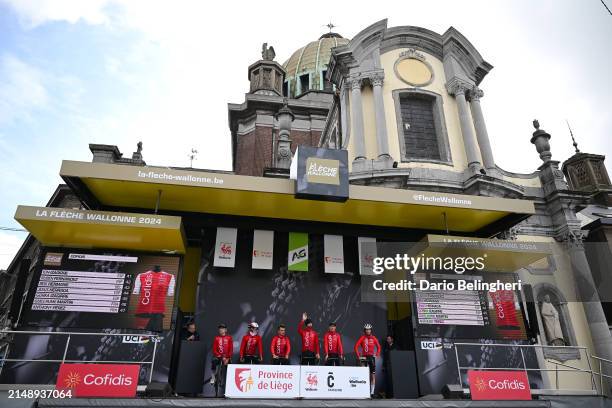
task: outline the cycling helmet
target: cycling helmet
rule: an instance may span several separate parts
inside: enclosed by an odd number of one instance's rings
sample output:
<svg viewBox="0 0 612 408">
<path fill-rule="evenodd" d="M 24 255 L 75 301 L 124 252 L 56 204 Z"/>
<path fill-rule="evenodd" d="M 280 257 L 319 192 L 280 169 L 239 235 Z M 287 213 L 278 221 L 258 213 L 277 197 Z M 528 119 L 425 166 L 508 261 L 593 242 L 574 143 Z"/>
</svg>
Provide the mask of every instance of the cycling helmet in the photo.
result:
<svg viewBox="0 0 612 408">
<path fill-rule="evenodd" d="M 220 323 L 218 326 L 218 328 L 227 328 L 227 325 L 223 323 Z"/>
<path fill-rule="evenodd" d="M 255 322 L 251 322 L 249 325 L 250 328 L 258 329 L 259 327 L 259 325 Z"/>
<path fill-rule="evenodd" d="M 366 330 L 372 330 L 372 325 L 370 323 L 366 323 L 365 325 L 364 323 L 363 329 Z"/>
</svg>

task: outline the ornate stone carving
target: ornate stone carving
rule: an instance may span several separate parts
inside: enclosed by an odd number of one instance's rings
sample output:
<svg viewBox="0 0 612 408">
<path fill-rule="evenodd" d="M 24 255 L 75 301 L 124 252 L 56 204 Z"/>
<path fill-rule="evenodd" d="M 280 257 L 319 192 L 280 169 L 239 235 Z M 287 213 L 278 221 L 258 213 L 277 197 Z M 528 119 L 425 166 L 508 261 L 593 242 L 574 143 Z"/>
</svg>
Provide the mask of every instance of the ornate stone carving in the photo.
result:
<svg viewBox="0 0 612 408">
<path fill-rule="evenodd" d="M 379 75 L 376 75 L 370 78 L 371 85 L 373 86 L 382 86 L 384 81 L 384 80 L 383 76 Z"/>
<path fill-rule="evenodd" d="M 404 51 L 399 54 L 399 58 L 412 58 L 417 59 L 423 61 L 425 61 L 425 56 L 422 54 L 418 52 L 413 48 L 407 49 L 409 50 Z"/>
<path fill-rule="evenodd" d="M 519 233 L 519 228 L 515 226 L 515 227 L 508 228 L 510 229 L 504 231 L 497 235 L 497 238 L 503 240 L 516 240 Z"/>
<path fill-rule="evenodd" d="M 263 43 L 262 46 L 262 51 L 261 56 L 262 54 L 262 60 L 272 61 L 275 57 L 275 52 L 273 47 L 272 46 L 268 47 L 267 43 Z"/>
<path fill-rule="evenodd" d="M 545 130 L 540 129 L 540 125 L 538 120 L 534 118 L 533 125 L 535 129 L 536 129 L 531 138 L 531 143 L 535 145 L 536 149 L 544 163 L 551 161 L 552 155 L 550 149 L 550 145 L 549 141 L 551 137 Z"/>
<path fill-rule="evenodd" d="M 481 97 L 485 96 L 484 95 L 484 92 L 479 88 L 475 86 L 470 90 L 469 95 L 469 97 L 471 101 L 479 101 Z"/>
<path fill-rule="evenodd" d="M 362 85 L 362 79 L 359 77 L 354 77 L 349 79 L 349 85 L 353 91 L 354 90 L 356 89 L 360 90 Z"/>
<path fill-rule="evenodd" d="M 472 85 L 466 81 L 462 80 L 458 78 L 452 78 L 446 85 L 447 91 L 452 95 L 456 96 L 461 95 L 465 95 L 468 91 L 472 89 Z"/>
<path fill-rule="evenodd" d="M 554 238 L 559 242 L 565 243 L 569 248 L 584 248 L 584 241 L 588 235 L 588 231 L 577 229 L 567 228 L 562 232 Z"/>
</svg>

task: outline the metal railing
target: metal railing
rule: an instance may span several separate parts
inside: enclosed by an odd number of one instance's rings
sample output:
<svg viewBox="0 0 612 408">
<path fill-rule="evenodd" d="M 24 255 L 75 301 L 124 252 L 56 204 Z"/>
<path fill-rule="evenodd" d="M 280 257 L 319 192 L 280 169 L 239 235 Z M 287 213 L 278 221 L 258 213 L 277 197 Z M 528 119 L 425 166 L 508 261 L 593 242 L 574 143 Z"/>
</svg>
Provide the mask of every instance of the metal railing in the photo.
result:
<svg viewBox="0 0 612 408">
<path fill-rule="evenodd" d="M 555 372 L 555 388 L 541 388 L 537 390 L 532 390 L 532 393 L 537 394 L 581 393 L 600 394 L 597 387 L 596 376 L 601 374 L 601 368 L 599 373 L 594 372 L 591 363 L 592 357 L 612 364 L 612 361 L 602 359 L 590 355 L 586 347 L 576 346 L 552 346 L 536 344 L 529 345 L 513 344 L 485 343 L 454 343 L 455 355 L 457 366 L 457 371 L 460 384 L 465 393 L 469 393 L 469 389 L 464 386 L 462 371 L 472 370 L 491 371 L 524 371 L 527 375 L 531 372 L 540 372 L 543 384 L 549 382 L 544 379 L 544 373 Z M 461 366 L 460 364 L 458 348 L 463 346 L 470 347 L 501 347 L 518 348 L 520 353 L 522 367 L 487 367 Z M 562 390 L 559 386 L 559 372 L 568 372 L 577 374 L 588 375 L 590 378 L 590 389 L 586 390 Z M 544 357 L 543 351 L 548 349 L 558 351 L 578 351 L 579 357 L 571 359 L 586 361 L 588 367 L 578 367 L 549 359 Z M 524 349 L 535 351 L 537 360 L 536 365 L 539 367 L 527 367 Z M 603 377 L 600 377 L 601 390 L 603 390 Z M 554 364 L 554 368 L 548 368 L 547 364 Z"/>
<path fill-rule="evenodd" d="M 25 331 L 0 330 L 0 335 L 14 336 L 15 335 L 29 335 L 52 336 L 66 336 L 66 342 L 63 349 L 63 354 L 61 359 L 25 359 L 7 358 L 9 351 L 9 347 L 5 348 L 3 356 L 0 360 L 0 371 L 4 366 L 5 362 L 26 363 L 56 363 L 60 364 L 67 363 L 78 363 L 99 364 L 103 363 L 110 364 L 141 364 L 150 365 L 148 383 L 151 383 L 155 364 L 157 345 L 160 340 L 159 336 L 155 334 L 129 333 L 106 333 L 84 332 L 55 332 Z M 118 361 L 112 360 L 75 360 L 67 359 L 70 343 L 72 338 L 79 336 L 93 336 L 104 337 L 108 336 L 117 337 L 147 337 L 152 339 L 153 343 L 153 349 L 151 359 L 143 361 L 129 360 L 122 360 Z"/>
<path fill-rule="evenodd" d="M 612 366 L 612 360 L 607 359 L 591 355 L 591 358 L 597 362 L 599 372 L 594 372 L 594 375 L 599 376 L 599 390 L 602 395 L 609 396 L 609 388 L 604 383 L 604 378 L 608 382 L 612 382 L 612 375 L 604 374 L 604 365 L 607 364 Z"/>
</svg>

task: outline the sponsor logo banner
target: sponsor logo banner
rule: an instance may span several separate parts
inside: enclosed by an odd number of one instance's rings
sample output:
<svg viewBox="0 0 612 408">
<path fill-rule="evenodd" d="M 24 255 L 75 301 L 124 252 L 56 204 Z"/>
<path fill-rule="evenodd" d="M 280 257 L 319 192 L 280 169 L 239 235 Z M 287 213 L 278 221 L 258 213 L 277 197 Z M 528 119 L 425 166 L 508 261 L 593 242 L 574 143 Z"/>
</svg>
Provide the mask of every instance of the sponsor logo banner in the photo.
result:
<svg viewBox="0 0 612 408">
<path fill-rule="evenodd" d="M 349 194 L 348 171 L 348 151 L 339 149 L 330 149 L 302 146 L 299 145 L 293 157 L 290 169 L 290 178 L 296 180 L 296 190 L 295 194 L 297 198 L 333 201 L 337 201 L 342 202 L 347 200 Z"/>
<path fill-rule="evenodd" d="M 228 228 L 218 227 L 217 230 L 213 265 L 216 267 L 234 267 L 235 265 L 236 244 L 237 238 L 237 228 Z"/>
<path fill-rule="evenodd" d="M 294 366 L 252 365 L 230 364 L 227 369 L 226 386 L 226 396 L 232 398 L 263 398 L 290 399 L 299 397 L 299 388 L 300 366 Z"/>
<path fill-rule="evenodd" d="M 376 238 L 368 237 L 358 237 L 359 270 L 361 275 L 375 275 L 373 271 L 373 262 L 377 255 Z"/>
<path fill-rule="evenodd" d="M 309 183 L 319 183 L 336 185 L 340 185 L 339 174 L 339 170 L 340 164 L 339 160 L 316 158 L 318 157 L 310 157 L 306 159 L 306 178 Z"/>
<path fill-rule="evenodd" d="M 70 389 L 75 397 L 113 397 L 132 398 L 136 395 L 140 365 L 136 364 L 102 364 L 93 363 L 89 364 L 63 364 L 60 366 L 55 389 L 62 390 Z"/>
<path fill-rule="evenodd" d="M 305 366 L 301 366 L 300 393 L 300 398 L 313 398 L 332 399 L 336 398 L 355 399 L 365 399 L 370 398 L 370 392 L 369 371 L 367 367 Z"/>
<path fill-rule="evenodd" d="M 274 233 L 273 231 L 258 230 L 254 230 L 252 261 L 252 269 L 266 269 L 271 270 L 273 267 L 273 255 Z"/>
<path fill-rule="evenodd" d="M 474 400 L 531 400 L 531 393 L 527 375 L 525 371 L 490 371 L 468 370 L 468 379 L 470 387 L 471 399 Z"/>
<path fill-rule="evenodd" d="M 343 236 L 339 235 L 324 235 L 324 267 L 325 273 L 344 273 L 344 261 L 343 240 Z"/>
<path fill-rule="evenodd" d="M 289 232 L 288 259 L 288 270 L 293 271 L 308 271 L 308 233 Z"/>
</svg>

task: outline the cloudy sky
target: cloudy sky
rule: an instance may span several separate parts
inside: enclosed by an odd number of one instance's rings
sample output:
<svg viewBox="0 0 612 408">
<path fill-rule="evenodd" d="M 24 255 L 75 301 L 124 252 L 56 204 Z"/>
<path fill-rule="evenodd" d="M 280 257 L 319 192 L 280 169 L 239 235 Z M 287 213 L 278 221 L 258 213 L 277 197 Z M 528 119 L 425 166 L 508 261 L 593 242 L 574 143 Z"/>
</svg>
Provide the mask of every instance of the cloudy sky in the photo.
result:
<svg viewBox="0 0 612 408">
<path fill-rule="evenodd" d="M 482 102 L 497 164 L 510 171 L 533 172 L 540 162 L 530 141 L 532 119 L 539 118 L 543 128 L 552 133 L 552 157 L 561 161 L 573 154 L 565 119 L 570 121 L 582 151 L 611 154 L 612 118 L 610 113 L 612 92 L 612 19 L 599 0 L 426 1 L 309 1 L 305 3 L 286 2 L 101 0 L 0 0 L 0 192 L 0 227 L 20 227 L 12 218 L 17 204 L 44 205 L 60 180 L 58 175 L 61 159 L 91 160 L 88 143 L 116 144 L 128 155 L 142 139 L 144 159 L 150 164 L 184 166 L 189 165 L 188 153 L 192 147 L 200 151 L 193 167 L 231 169 L 226 103 L 241 102 L 248 88 L 247 66 L 259 58 L 262 41 L 273 45 L 282 63 L 293 51 L 326 32 L 324 25 L 331 20 L 338 27 L 334 30 L 349 38 L 378 19 L 389 18 L 389 26 L 418 25 L 442 33 L 451 25 L 460 30 L 495 67 L 481 85 L 485 92 Z M 20 232 L 0 231 L 0 268 L 6 267 L 26 235 Z"/>
</svg>

